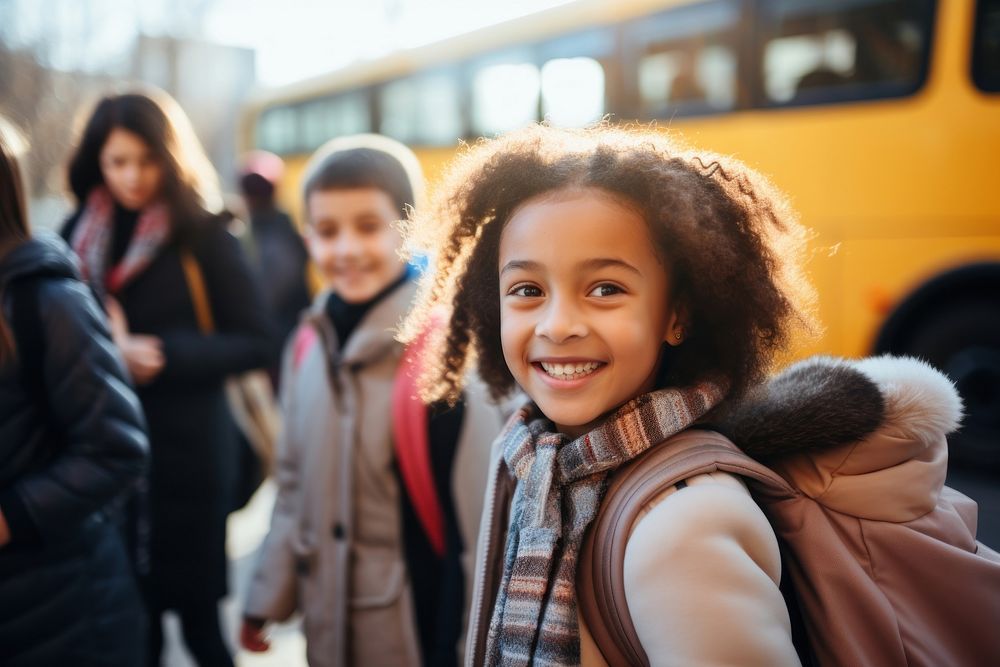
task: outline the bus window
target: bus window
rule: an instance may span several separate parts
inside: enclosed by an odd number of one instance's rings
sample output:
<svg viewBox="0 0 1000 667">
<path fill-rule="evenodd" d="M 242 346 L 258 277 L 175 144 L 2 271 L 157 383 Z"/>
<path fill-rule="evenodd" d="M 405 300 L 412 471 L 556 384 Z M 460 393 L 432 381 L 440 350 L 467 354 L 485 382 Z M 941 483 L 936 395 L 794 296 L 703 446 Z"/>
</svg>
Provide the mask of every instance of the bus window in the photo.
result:
<svg viewBox="0 0 1000 667">
<path fill-rule="evenodd" d="M 293 152 L 296 148 L 297 141 L 296 114 L 294 109 L 287 107 L 277 107 L 263 111 L 257 129 L 257 142 L 262 149 L 279 154 Z"/>
<path fill-rule="evenodd" d="M 442 71 L 418 77 L 398 80 L 385 85 L 379 93 L 380 109 L 380 132 L 406 143 L 435 146 L 452 145 L 464 134 L 461 112 L 460 86 L 454 71 Z"/>
<path fill-rule="evenodd" d="M 541 89 L 543 116 L 555 126 L 583 126 L 601 119 L 605 111 L 605 78 L 604 69 L 600 62 L 592 58 L 579 57 L 553 59 L 545 63 L 541 71 Z"/>
<path fill-rule="evenodd" d="M 325 99 L 305 104 L 300 109 L 300 126 L 302 137 L 302 148 L 307 151 L 315 149 L 334 136 L 336 132 L 336 115 L 335 100 Z"/>
<path fill-rule="evenodd" d="M 336 120 L 334 127 L 335 135 L 348 135 L 369 132 L 371 131 L 371 119 L 367 94 L 363 91 L 359 91 L 342 95 L 334 99 L 334 104 L 331 109 Z"/>
<path fill-rule="evenodd" d="M 334 97 L 305 103 L 298 107 L 300 134 L 298 149 L 306 152 L 314 150 L 330 139 L 340 136 L 370 131 L 370 121 L 366 94 L 362 90 Z"/>
<path fill-rule="evenodd" d="M 537 120 L 540 94 L 540 75 L 538 67 L 530 62 L 489 64 L 482 66 L 474 72 L 472 82 L 472 121 L 474 133 L 486 136 L 491 136 L 512 130 Z"/>
<path fill-rule="evenodd" d="M 418 124 L 416 108 L 418 96 L 416 81 L 411 78 L 390 82 L 382 87 L 378 94 L 380 119 L 379 132 L 405 143 L 413 143 L 416 137 Z"/>
<path fill-rule="evenodd" d="M 932 2 L 928 0 L 856 0 L 839 3 L 817 3 L 806 0 L 769 0 L 761 4 L 760 22 L 763 99 L 765 105 L 814 104 L 906 95 L 917 91 L 925 78 L 932 25 Z"/>
<path fill-rule="evenodd" d="M 454 145 L 464 133 L 461 108 L 461 91 L 456 72 L 442 72 L 423 77 L 420 82 L 418 102 L 420 132 L 418 139 L 420 143 L 428 145 Z"/>
<path fill-rule="evenodd" d="M 541 88 L 542 116 L 555 126 L 583 126 L 601 119 L 609 108 L 608 85 L 607 76 L 616 70 L 615 52 L 616 36 L 612 28 L 605 26 L 554 37 L 537 44 L 537 62 L 544 63 L 541 70 Z"/>
<path fill-rule="evenodd" d="M 709 45 L 702 47 L 692 44 L 644 55 L 639 62 L 639 87 L 642 117 L 666 116 L 671 108 L 682 107 L 680 111 L 722 111 L 732 109 L 736 100 L 736 58 L 732 49 L 723 45 Z"/>
<path fill-rule="evenodd" d="M 634 55 L 638 108 L 639 117 L 665 117 L 732 110 L 737 104 L 737 49 L 736 30 L 740 17 L 739 3 L 727 0 L 701 3 L 671 10 L 638 20 L 628 28 L 625 47 L 637 50 Z"/>
<path fill-rule="evenodd" d="M 975 39 L 973 49 L 973 79 L 978 88 L 987 92 L 1000 92 L 1000 0 L 980 0 L 977 4 L 977 11 L 975 29 Z"/>
</svg>

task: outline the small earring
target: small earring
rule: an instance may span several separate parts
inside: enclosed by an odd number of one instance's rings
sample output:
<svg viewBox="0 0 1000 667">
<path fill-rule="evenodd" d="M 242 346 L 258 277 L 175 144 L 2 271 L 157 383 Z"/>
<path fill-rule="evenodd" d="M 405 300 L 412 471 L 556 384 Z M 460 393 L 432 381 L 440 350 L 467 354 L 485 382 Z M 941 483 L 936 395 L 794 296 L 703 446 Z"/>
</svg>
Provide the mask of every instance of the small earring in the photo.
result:
<svg viewBox="0 0 1000 667">
<path fill-rule="evenodd" d="M 679 342 L 682 340 L 683 336 L 683 329 L 681 328 L 676 331 L 674 335 L 675 339 Z"/>
</svg>

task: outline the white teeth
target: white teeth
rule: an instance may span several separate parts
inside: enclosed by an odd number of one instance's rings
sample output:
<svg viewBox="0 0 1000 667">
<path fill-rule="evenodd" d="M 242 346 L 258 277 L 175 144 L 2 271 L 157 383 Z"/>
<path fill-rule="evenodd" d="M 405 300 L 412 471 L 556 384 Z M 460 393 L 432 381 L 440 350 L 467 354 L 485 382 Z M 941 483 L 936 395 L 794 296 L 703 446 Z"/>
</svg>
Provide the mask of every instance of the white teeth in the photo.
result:
<svg viewBox="0 0 1000 667">
<path fill-rule="evenodd" d="M 591 362 L 568 364 L 544 362 L 539 363 L 548 375 L 560 379 L 574 379 L 588 375 L 599 367 L 601 363 L 595 362 Z"/>
</svg>

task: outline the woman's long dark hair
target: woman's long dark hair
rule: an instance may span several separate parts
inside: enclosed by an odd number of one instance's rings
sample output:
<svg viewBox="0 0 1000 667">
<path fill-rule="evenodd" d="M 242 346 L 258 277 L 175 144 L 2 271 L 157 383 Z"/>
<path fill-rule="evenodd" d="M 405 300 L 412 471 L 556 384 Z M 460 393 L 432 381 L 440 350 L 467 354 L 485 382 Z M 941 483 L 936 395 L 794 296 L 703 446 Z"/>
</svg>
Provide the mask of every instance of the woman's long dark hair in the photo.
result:
<svg viewBox="0 0 1000 667">
<path fill-rule="evenodd" d="M 16 137 L 6 137 L 4 120 L 0 117 L 0 260 L 4 257 L 9 251 L 30 237 L 30 231 L 21 172 L 12 144 Z M 0 308 L 0 365 L 14 355 L 14 341 L 4 316 L 2 308 Z"/>
<path fill-rule="evenodd" d="M 163 169 L 162 197 L 170 211 L 175 240 L 185 240 L 192 230 L 192 226 L 206 217 L 206 209 L 213 209 L 218 202 L 217 179 L 183 113 L 173 100 L 163 95 L 157 95 L 158 100 L 146 94 L 131 93 L 106 97 L 100 100 L 88 120 L 68 165 L 68 182 L 79 209 L 84 206 L 91 191 L 104 183 L 99 160 L 101 151 L 112 131 L 118 127 L 142 138 Z"/>
</svg>

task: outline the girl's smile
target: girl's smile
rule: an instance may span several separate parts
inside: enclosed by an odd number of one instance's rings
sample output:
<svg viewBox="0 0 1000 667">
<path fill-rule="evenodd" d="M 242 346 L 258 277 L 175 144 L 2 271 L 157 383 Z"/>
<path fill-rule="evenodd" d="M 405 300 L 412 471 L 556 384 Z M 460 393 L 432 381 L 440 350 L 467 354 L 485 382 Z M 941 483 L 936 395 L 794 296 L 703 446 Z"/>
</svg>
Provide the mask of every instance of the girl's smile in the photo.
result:
<svg viewBox="0 0 1000 667">
<path fill-rule="evenodd" d="M 576 437 L 594 428 L 605 415 L 633 397 L 653 389 L 663 341 L 675 342 L 679 319 L 670 301 L 667 269 L 656 254 L 644 220 L 634 209 L 599 189 L 562 190 L 527 201 L 512 215 L 501 236 L 499 262 L 501 305 L 501 342 L 505 360 L 516 381 L 560 431 Z"/>
<path fill-rule="evenodd" d="M 605 363 L 600 361 L 572 359 L 553 359 L 551 360 L 541 360 L 530 362 L 536 371 L 540 373 L 543 381 L 555 388 L 570 389 L 582 386 L 599 374 Z"/>
</svg>

